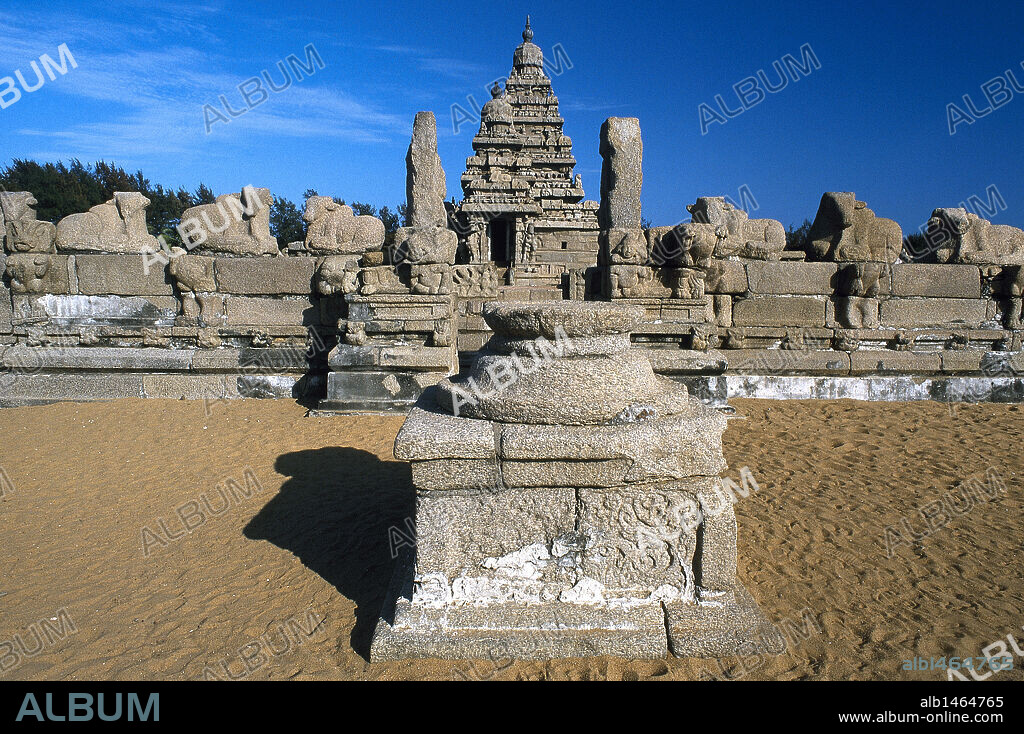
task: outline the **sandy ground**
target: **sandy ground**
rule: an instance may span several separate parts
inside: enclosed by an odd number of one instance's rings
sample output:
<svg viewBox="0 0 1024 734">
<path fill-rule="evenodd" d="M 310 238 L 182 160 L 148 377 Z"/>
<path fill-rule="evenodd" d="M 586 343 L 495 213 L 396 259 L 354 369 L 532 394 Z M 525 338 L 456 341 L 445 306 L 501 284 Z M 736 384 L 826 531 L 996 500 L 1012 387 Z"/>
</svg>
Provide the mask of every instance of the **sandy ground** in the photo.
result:
<svg viewBox="0 0 1024 734">
<path fill-rule="evenodd" d="M 937 404 L 735 401 L 740 417 L 731 421 L 724 441 L 733 479 L 747 466 L 759 488 L 738 500 L 740 577 L 769 617 L 790 634 L 787 653 L 775 658 L 634 661 L 599 659 L 538 662 L 424 660 L 372 665 L 366 661 L 369 639 L 393 565 L 389 537 L 401 542 L 413 512 L 410 472 L 390 454 L 402 417 L 304 418 L 304 408 L 293 403 L 249 400 L 203 406 L 202 402 L 139 400 L 1 410 L 0 419 L 0 679 L 192 679 L 205 677 L 263 679 L 648 679 L 946 679 L 946 671 L 903 671 L 904 659 L 981 656 L 983 647 L 1011 636 L 1024 648 L 1023 407 L 1002 405 L 963 406 L 954 411 Z M 954 490 L 975 477 L 995 496 L 976 492 L 973 506 Z M 990 673 L 992 679 L 1023 680 L 1024 657 L 1014 656 L 1014 670 Z M 997 471 L 1005 492 L 984 478 L 989 468 Z M 887 525 L 902 533 L 886 542 Z"/>
</svg>

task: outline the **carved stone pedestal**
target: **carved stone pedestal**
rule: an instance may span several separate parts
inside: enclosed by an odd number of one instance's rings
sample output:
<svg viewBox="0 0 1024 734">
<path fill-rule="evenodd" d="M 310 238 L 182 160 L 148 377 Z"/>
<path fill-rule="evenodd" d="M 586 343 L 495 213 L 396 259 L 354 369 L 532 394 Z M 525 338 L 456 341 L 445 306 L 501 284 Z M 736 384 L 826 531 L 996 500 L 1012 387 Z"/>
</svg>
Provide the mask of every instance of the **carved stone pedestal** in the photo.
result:
<svg viewBox="0 0 1024 734">
<path fill-rule="evenodd" d="M 422 656 L 450 658 L 505 657 L 528 659 L 598 655 L 659 659 L 670 650 L 683 655 L 720 655 L 775 635 L 736 578 L 736 520 L 718 478 L 726 466 L 720 446 L 726 418 L 687 395 L 685 387 L 655 375 L 645 357 L 629 346 L 629 331 L 644 318 L 643 308 L 598 303 L 542 302 L 530 304 L 488 304 L 483 314 L 495 334 L 467 377 L 447 379 L 423 393 L 396 439 L 395 457 L 410 461 L 417 491 L 415 552 L 400 560 L 370 651 L 374 660 Z"/>
</svg>

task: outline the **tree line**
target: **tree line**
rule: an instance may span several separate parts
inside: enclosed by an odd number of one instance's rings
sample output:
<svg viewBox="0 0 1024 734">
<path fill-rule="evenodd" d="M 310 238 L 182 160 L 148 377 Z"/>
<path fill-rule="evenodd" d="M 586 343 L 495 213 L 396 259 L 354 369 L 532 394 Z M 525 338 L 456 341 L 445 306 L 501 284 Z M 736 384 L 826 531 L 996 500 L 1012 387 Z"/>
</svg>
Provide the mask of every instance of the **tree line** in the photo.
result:
<svg viewBox="0 0 1024 734">
<path fill-rule="evenodd" d="M 38 218 L 55 223 L 66 216 L 85 211 L 112 198 L 115 191 L 131 191 L 141 193 L 151 201 L 147 211 L 147 225 L 150 233 L 156 236 L 163 235 L 169 244 L 182 244 L 176 228 L 185 210 L 196 205 L 212 203 L 217 199 L 212 190 L 202 183 L 192 192 L 180 186 L 177 190 L 153 183 L 139 171 L 130 174 L 122 167 L 102 161 L 84 165 L 78 158 L 67 163 L 40 163 L 26 159 L 14 159 L 10 165 L 0 170 L 0 190 L 31 192 L 38 201 L 36 208 Z M 281 246 L 305 238 L 306 224 L 302 218 L 306 198 L 319 194 L 310 188 L 305 193 L 301 207 L 287 198 L 274 196 L 270 211 L 270 230 Z M 366 203 L 352 202 L 351 206 L 355 214 L 380 217 L 390 238 L 404 217 L 406 205 L 402 202 L 393 210 L 386 205 L 378 208 Z M 343 199 L 333 197 L 338 203 L 345 204 Z"/>
<path fill-rule="evenodd" d="M 85 211 L 112 198 L 115 191 L 133 191 L 141 193 L 151 200 L 147 213 L 147 225 L 151 235 L 163 235 L 171 245 L 182 243 L 176 228 L 185 209 L 201 204 L 214 203 L 216 196 L 203 182 L 193 192 L 181 187 L 176 190 L 152 183 L 138 170 L 133 175 L 118 165 L 101 161 L 89 165 L 73 158 L 68 165 L 62 162 L 41 164 L 28 159 L 14 159 L 10 165 L 0 170 L 0 190 L 32 192 L 38 202 L 36 209 L 39 219 L 56 222 L 68 215 Z M 312 188 L 304 191 L 302 207 L 287 198 L 274 195 L 270 213 L 270 230 L 281 245 L 305 239 L 307 225 L 302 218 L 306 198 L 320 194 Z M 366 203 L 352 201 L 351 206 L 355 214 L 375 216 L 382 220 L 389 242 L 405 216 L 407 204 L 401 203 L 393 209 L 386 205 L 378 208 Z M 806 218 L 800 227 L 789 226 L 786 233 L 787 249 L 803 249 L 812 223 Z M 923 234 L 913 233 L 904 242 L 915 245 L 925 238 Z M 344 199 L 331 197 L 340 204 L 346 204 Z"/>
</svg>

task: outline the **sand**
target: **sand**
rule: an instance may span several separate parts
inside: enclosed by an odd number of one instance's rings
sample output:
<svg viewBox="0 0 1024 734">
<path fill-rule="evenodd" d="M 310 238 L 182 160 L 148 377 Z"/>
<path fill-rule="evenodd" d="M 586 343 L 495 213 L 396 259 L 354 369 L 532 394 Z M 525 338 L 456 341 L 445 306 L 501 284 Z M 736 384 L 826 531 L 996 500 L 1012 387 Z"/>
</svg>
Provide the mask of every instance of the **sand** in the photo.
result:
<svg viewBox="0 0 1024 734">
<path fill-rule="evenodd" d="M 775 658 L 632 661 L 605 658 L 540 662 L 419 660 L 382 664 L 367 663 L 369 641 L 393 565 L 391 545 L 406 542 L 413 509 L 409 469 L 390 457 L 402 416 L 305 417 L 305 408 L 287 401 L 125 401 L 0 409 L 0 679 L 460 679 L 946 679 L 946 670 L 903 671 L 906 658 L 981 657 L 983 647 L 1009 636 L 1024 643 L 1024 585 L 1022 581 L 1024 407 L 1009 405 L 966 405 L 953 410 L 938 404 L 737 400 L 724 441 L 732 478 L 746 465 L 759 488 L 738 499 L 740 577 L 770 619 L 791 632 L 787 653 Z M 950 491 L 994 467 L 1006 489 L 952 514 Z M 894 525 L 909 539 L 902 517 L 920 539 L 887 548 L 885 528 Z M 1014 657 L 1014 670 L 989 673 L 992 679 L 1021 680 L 1024 657 Z M 926 538 L 921 508 L 943 510 Z M 811 620 L 799 633 L 784 623 Z M 184 530 L 178 507 L 192 529 Z"/>
</svg>

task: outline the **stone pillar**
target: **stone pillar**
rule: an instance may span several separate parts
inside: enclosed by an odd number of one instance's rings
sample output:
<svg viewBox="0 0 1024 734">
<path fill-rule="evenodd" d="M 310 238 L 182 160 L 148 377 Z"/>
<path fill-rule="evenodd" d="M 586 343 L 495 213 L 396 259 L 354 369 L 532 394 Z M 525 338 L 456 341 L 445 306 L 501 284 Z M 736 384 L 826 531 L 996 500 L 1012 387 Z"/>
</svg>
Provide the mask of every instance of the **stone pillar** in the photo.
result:
<svg viewBox="0 0 1024 734">
<path fill-rule="evenodd" d="M 727 655 L 746 643 L 772 639 L 770 627 L 736 578 L 736 527 L 731 503 L 720 496 L 719 474 L 726 468 L 721 443 L 726 418 L 688 395 L 686 388 L 654 374 L 644 353 L 631 347 L 629 333 L 646 315 L 639 307 L 591 302 L 488 303 L 483 314 L 494 335 L 466 377 L 443 380 L 423 394 L 396 438 L 395 457 L 410 462 L 417 495 L 415 552 L 402 556 L 372 644 L 372 660 L 412 657 L 545 659 L 555 657 L 612 655 L 635 658 L 661 658 L 670 650 L 679 655 Z"/>
<path fill-rule="evenodd" d="M 444 204 L 446 189 L 444 172 L 437 151 L 436 121 L 432 112 L 416 113 L 412 139 L 407 156 L 407 226 L 398 229 L 391 251 L 391 264 L 369 264 L 364 255 L 360 268 L 339 264 L 333 279 L 345 296 L 348 316 L 339 323 L 343 331 L 339 345 L 330 353 L 327 398 L 319 404 L 322 411 L 386 410 L 413 405 L 423 389 L 458 370 L 456 305 L 453 290 L 452 272 L 458 241 L 456 233 L 448 229 Z M 331 280 L 325 279 L 326 287 L 331 288 Z"/>
<path fill-rule="evenodd" d="M 602 126 L 600 148 L 603 159 L 599 221 L 601 226 L 599 266 L 603 269 L 603 291 L 606 298 L 643 306 L 647 312 L 647 323 L 659 323 L 658 337 L 678 336 L 680 346 L 703 351 L 707 349 L 714 331 L 712 302 L 705 296 L 704 270 L 692 267 L 677 267 L 652 256 L 647 235 L 658 232 L 653 228 L 648 234 L 641 227 L 642 143 L 639 121 L 635 118 L 608 118 Z M 675 335 L 666 330 L 665 324 L 678 324 Z"/>
</svg>

